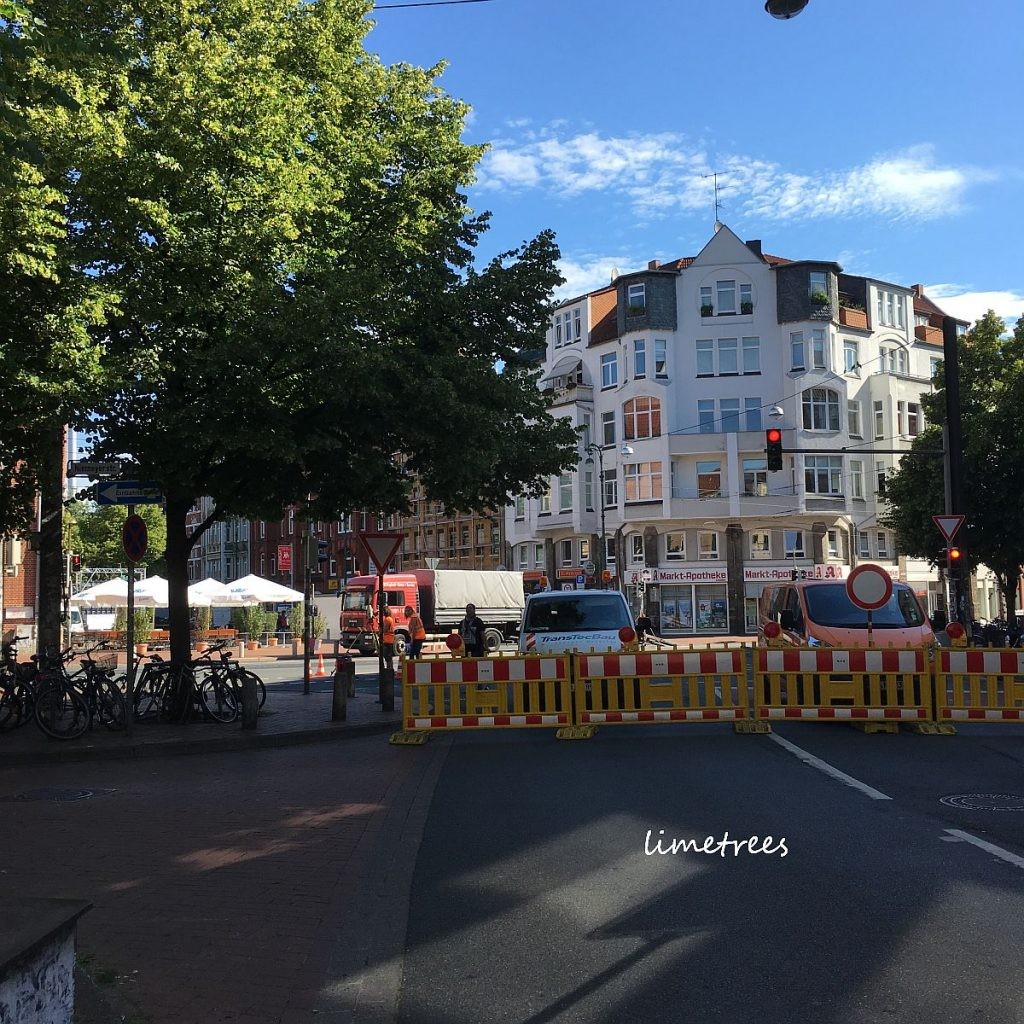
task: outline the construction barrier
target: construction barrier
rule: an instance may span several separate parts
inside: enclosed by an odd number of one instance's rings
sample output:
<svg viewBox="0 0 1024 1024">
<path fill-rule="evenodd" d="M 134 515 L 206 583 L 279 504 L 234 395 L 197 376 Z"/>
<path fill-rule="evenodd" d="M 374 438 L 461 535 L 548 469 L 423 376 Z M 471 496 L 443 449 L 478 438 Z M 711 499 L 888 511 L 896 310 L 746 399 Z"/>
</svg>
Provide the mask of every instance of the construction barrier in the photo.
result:
<svg viewBox="0 0 1024 1024">
<path fill-rule="evenodd" d="M 935 675 L 937 717 L 940 723 L 960 722 L 1024 721 L 1024 652 L 1012 649 L 955 649 L 941 648 L 938 653 Z"/>
<path fill-rule="evenodd" d="M 932 723 L 931 667 L 925 650 L 870 649 L 795 648 L 758 648 L 755 655 L 754 714 L 759 721 L 788 720 L 841 721 L 863 723 L 872 731 L 897 731 L 899 722 Z"/>
<path fill-rule="evenodd" d="M 750 717 L 744 650 L 733 649 L 717 651 L 680 651 L 657 653 L 634 653 L 576 654 L 573 662 L 576 725 L 584 727 L 597 725 L 707 721 L 743 721 Z"/>
<path fill-rule="evenodd" d="M 568 655 L 549 656 L 527 655 L 523 656 L 484 658 L 404 659 L 401 666 L 404 733 L 392 735 L 392 743 L 422 743 L 431 732 L 455 729 L 530 728 L 556 728 L 572 726 L 572 702 Z"/>
</svg>

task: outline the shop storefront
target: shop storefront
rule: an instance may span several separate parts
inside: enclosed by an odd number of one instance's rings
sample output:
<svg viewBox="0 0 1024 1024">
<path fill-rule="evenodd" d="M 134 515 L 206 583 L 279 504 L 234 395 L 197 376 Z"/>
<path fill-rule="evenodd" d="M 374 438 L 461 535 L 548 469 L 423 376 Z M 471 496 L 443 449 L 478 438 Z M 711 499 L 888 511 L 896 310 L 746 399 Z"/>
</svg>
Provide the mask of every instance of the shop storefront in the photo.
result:
<svg viewBox="0 0 1024 1024">
<path fill-rule="evenodd" d="M 656 632 L 665 637 L 698 633 L 727 633 L 729 625 L 727 584 L 728 578 L 726 569 L 650 569 L 651 577 L 648 606 Z M 626 572 L 626 586 L 635 586 L 640 580 L 640 572 Z"/>
</svg>

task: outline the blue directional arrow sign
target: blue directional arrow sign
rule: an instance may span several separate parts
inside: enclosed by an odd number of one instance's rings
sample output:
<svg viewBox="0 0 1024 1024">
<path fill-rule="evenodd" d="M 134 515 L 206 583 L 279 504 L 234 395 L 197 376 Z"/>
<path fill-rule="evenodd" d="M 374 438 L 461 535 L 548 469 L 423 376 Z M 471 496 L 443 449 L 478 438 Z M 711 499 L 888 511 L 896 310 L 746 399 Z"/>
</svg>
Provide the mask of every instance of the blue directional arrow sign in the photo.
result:
<svg viewBox="0 0 1024 1024">
<path fill-rule="evenodd" d="M 159 484 L 152 482 L 144 482 L 125 480 L 100 482 L 96 486 L 96 503 L 105 505 L 114 504 L 130 505 L 137 504 L 159 504 L 164 500 Z"/>
</svg>

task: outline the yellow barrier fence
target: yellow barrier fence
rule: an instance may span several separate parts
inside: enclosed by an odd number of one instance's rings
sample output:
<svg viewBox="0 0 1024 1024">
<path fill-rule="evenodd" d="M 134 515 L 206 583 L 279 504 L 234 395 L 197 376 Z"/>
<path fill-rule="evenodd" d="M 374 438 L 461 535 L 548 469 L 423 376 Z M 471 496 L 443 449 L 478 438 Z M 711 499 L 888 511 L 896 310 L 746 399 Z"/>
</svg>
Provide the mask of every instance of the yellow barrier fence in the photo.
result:
<svg viewBox="0 0 1024 1024">
<path fill-rule="evenodd" d="M 394 743 L 422 742 L 430 732 L 455 729 L 526 728 L 558 728 L 572 725 L 572 708 L 568 656 L 525 655 L 512 657 L 403 660 L 402 667 L 403 732 L 391 736 Z"/>
<path fill-rule="evenodd" d="M 711 721 L 746 721 L 750 716 L 744 649 L 731 650 L 580 654 L 574 655 L 575 703 L 575 721 L 578 726 L 587 727 L 602 724 L 624 724 Z"/>
<path fill-rule="evenodd" d="M 938 652 L 935 676 L 937 715 L 940 723 L 967 722 L 1024 721 L 1024 651 L 1009 649 L 943 649 Z"/>
<path fill-rule="evenodd" d="M 935 732 L 932 712 L 931 667 L 925 650 L 802 648 L 771 648 L 757 648 L 755 657 L 754 714 L 759 721 L 791 720 L 843 721 L 861 723 L 876 730 L 896 731 L 900 722 L 931 724 L 925 731 Z"/>
</svg>

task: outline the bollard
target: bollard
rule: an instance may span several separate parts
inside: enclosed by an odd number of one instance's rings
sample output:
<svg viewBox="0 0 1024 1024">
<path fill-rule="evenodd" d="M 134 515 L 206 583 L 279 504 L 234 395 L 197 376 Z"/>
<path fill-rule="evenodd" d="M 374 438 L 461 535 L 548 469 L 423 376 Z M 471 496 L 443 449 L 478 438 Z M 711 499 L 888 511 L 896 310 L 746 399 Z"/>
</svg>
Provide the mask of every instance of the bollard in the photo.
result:
<svg viewBox="0 0 1024 1024">
<path fill-rule="evenodd" d="M 333 679 L 333 696 L 331 721 L 347 721 L 347 709 L 348 679 L 339 660 Z"/>
<path fill-rule="evenodd" d="M 256 729 L 259 709 L 259 704 L 255 678 L 248 673 L 242 679 L 241 693 L 242 709 L 242 730 L 248 730 Z"/>
<path fill-rule="evenodd" d="M 350 655 L 345 654 L 336 656 L 336 662 L 335 677 L 342 676 L 346 681 L 347 697 L 352 698 L 357 697 L 355 685 L 355 669 L 354 658 Z"/>
<path fill-rule="evenodd" d="M 395 705 L 395 698 L 394 694 L 395 684 L 395 669 L 385 666 L 380 681 L 380 696 L 381 710 L 385 712 L 393 712 Z"/>
</svg>

